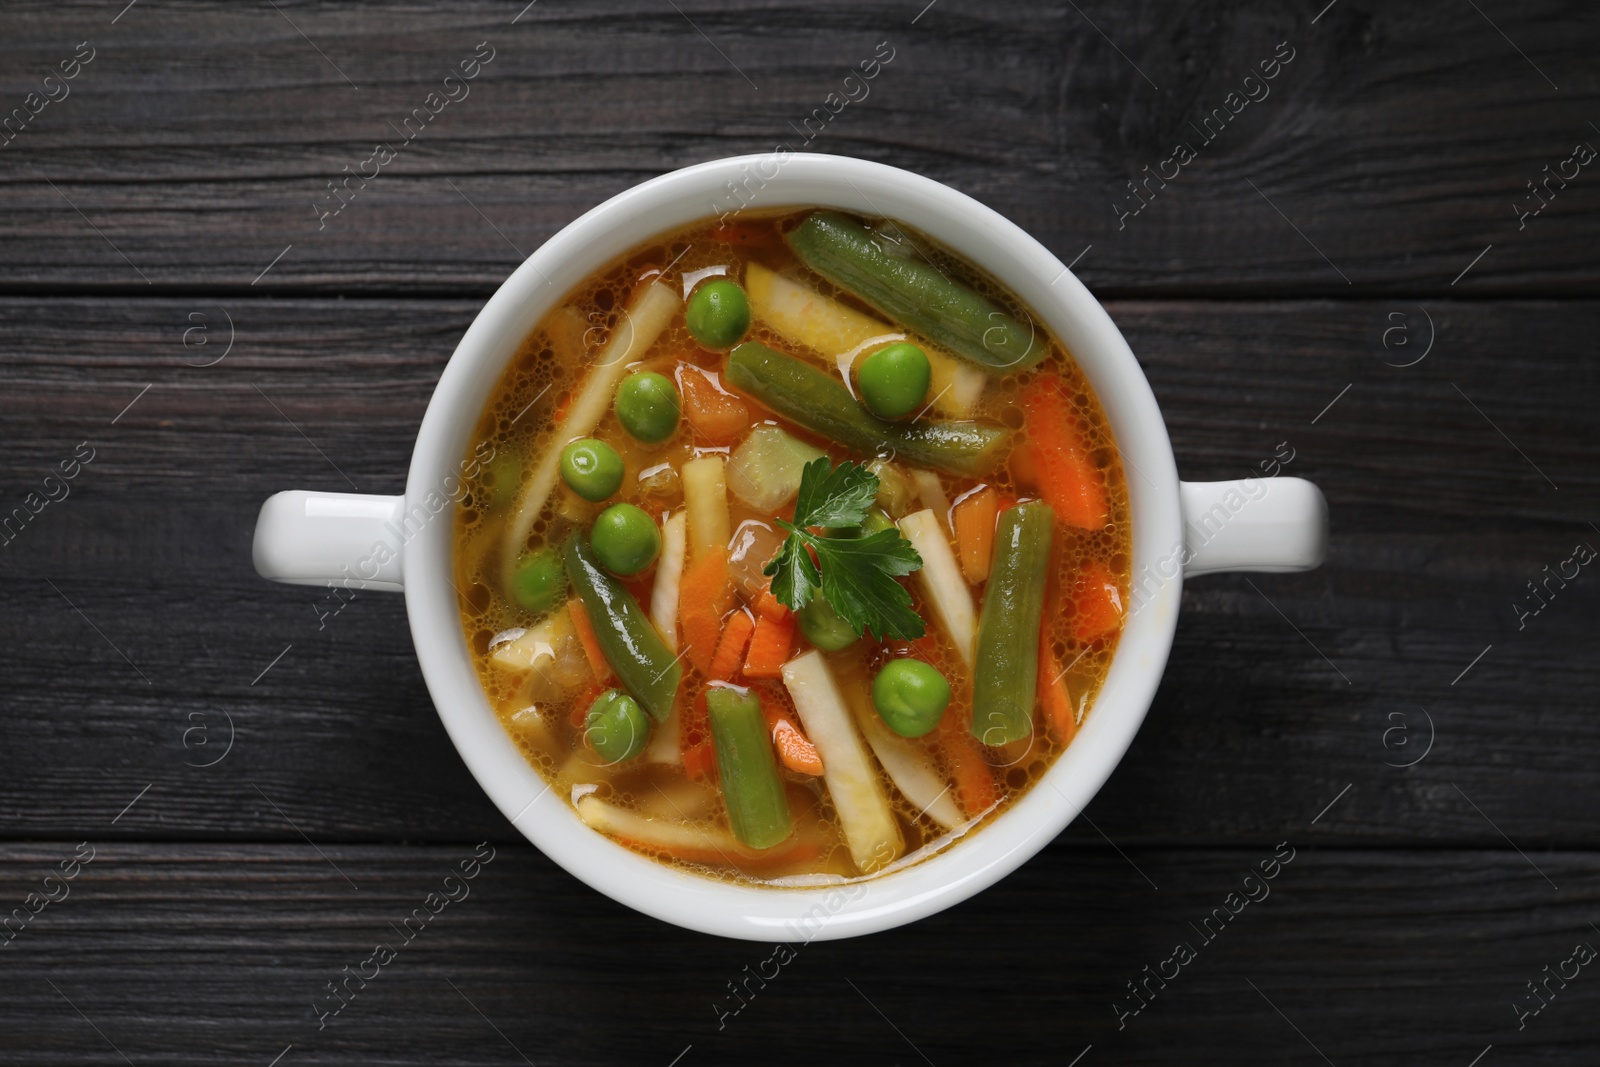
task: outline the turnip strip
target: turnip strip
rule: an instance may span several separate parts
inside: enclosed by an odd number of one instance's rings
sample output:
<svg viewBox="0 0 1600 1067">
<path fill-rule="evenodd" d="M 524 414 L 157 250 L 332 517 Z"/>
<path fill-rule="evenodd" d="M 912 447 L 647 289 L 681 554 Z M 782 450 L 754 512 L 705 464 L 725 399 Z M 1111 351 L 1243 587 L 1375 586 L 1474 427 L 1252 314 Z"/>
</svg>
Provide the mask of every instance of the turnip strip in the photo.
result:
<svg viewBox="0 0 1600 1067">
<path fill-rule="evenodd" d="M 662 528 L 662 547 L 652 591 L 650 612 L 652 620 L 667 646 L 674 653 L 678 652 L 677 623 L 680 585 L 686 552 L 687 536 L 687 522 L 685 512 L 679 511 L 666 520 Z"/>
<path fill-rule="evenodd" d="M 667 718 L 654 726 L 644 752 L 644 758 L 647 763 L 677 765 L 682 763 L 682 756 L 680 736 L 680 708 L 676 705 Z"/>
<path fill-rule="evenodd" d="M 903 851 L 904 843 L 875 768 L 831 672 L 820 652 L 814 649 L 784 664 L 782 676 L 806 731 L 825 764 L 824 779 L 857 868 L 868 874 L 893 861 Z"/>
<path fill-rule="evenodd" d="M 707 550 L 727 548 L 731 533 L 731 526 L 727 497 L 724 459 L 717 454 L 686 462 L 681 469 L 681 480 L 688 516 L 688 538 L 692 558 L 699 560 Z"/>
<path fill-rule="evenodd" d="M 950 502 L 943 488 L 942 481 L 936 472 L 923 469 L 917 469 L 912 472 L 912 477 L 917 489 L 919 498 L 925 507 L 933 511 L 941 526 L 946 533 L 952 532 L 950 516 Z"/>
<path fill-rule="evenodd" d="M 908 338 L 902 329 L 873 318 L 752 262 L 746 266 L 746 287 L 753 314 L 789 342 L 810 348 L 836 363 L 848 383 L 853 361 L 875 349 Z M 914 339 L 927 355 L 933 373 L 929 393 L 934 410 L 953 418 L 970 418 L 986 384 L 983 371 L 918 339 Z"/>
<path fill-rule="evenodd" d="M 874 708 L 864 678 L 852 678 L 845 683 L 846 698 L 865 739 L 890 779 L 911 804 L 947 830 L 962 824 L 963 817 L 950 792 L 950 785 L 929 767 L 926 751 L 911 741 L 896 734 L 885 724 Z"/>
<path fill-rule="evenodd" d="M 663 284 L 653 281 L 640 288 L 608 342 L 596 359 L 595 364 L 531 477 L 522 487 L 506 540 L 506 567 L 513 566 L 557 482 L 561 450 L 570 440 L 590 434 L 612 404 L 615 391 L 629 364 L 643 357 L 682 304 L 679 296 Z"/>
<path fill-rule="evenodd" d="M 709 824 L 701 825 L 679 820 L 661 820 L 649 818 L 588 794 L 577 801 L 576 809 L 581 819 L 592 828 L 649 847 L 653 846 L 670 852 L 715 852 L 730 857 L 736 854 L 751 854 L 727 830 Z"/>
<path fill-rule="evenodd" d="M 930 508 L 903 517 L 898 523 L 900 530 L 922 558 L 923 565 L 916 573 L 939 624 L 960 653 L 967 666 L 972 665 L 977 623 L 972 597 L 940 522 Z"/>
</svg>

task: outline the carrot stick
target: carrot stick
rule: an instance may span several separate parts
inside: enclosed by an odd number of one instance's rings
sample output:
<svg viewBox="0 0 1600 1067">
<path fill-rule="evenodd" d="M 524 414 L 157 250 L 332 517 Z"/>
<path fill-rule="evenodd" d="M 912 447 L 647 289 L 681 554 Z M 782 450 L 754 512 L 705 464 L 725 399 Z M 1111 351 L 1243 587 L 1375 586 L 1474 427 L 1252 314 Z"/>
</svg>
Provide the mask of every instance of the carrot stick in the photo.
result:
<svg viewBox="0 0 1600 1067">
<path fill-rule="evenodd" d="M 756 610 L 761 617 L 778 618 L 789 613 L 789 609 L 774 596 L 769 588 L 763 590 L 761 595 L 756 604 Z"/>
<path fill-rule="evenodd" d="M 782 667 L 789 657 L 795 626 L 793 614 L 775 618 L 764 615 L 756 624 L 750 643 L 743 670 L 746 678 L 777 678 L 782 676 Z"/>
<path fill-rule="evenodd" d="M 680 363 L 675 375 L 682 395 L 684 416 L 697 435 L 713 445 L 731 445 L 752 422 L 749 406 L 741 399 L 723 388 L 716 373 L 703 370 L 689 363 Z"/>
<path fill-rule="evenodd" d="M 707 738 L 685 749 L 683 755 L 683 763 L 686 776 L 691 780 L 717 779 L 716 756 L 711 740 Z"/>
<path fill-rule="evenodd" d="M 680 642 L 690 661 L 703 674 L 709 674 L 722 630 L 722 619 L 731 606 L 732 590 L 725 549 L 708 549 L 699 555 L 686 570 L 681 583 L 679 604 Z"/>
<path fill-rule="evenodd" d="M 1090 560 L 1080 571 L 1074 584 L 1073 597 L 1076 609 L 1073 620 L 1074 635 L 1081 641 L 1090 642 L 1115 630 L 1121 625 L 1123 614 L 1122 598 L 1117 580 L 1105 563 L 1098 560 Z"/>
<path fill-rule="evenodd" d="M 1076 717 L 1062 670 L 1054 652 L 1048 619 L 1046 625 L 1041 628 L 1039 658 L 1041 695 L 1046 721 L 1059 743 L 1064 746 L 1070 743 L 1077 730 Z"/>
<path fill-rule="evenodd" d="M 575 597 L 568 601 L 567 605 L 573 628 L 579 639 L 596 680 L 603 682 L 611 677 L 611 669 L 603 654 L 585 609 L 580 599 Z"/>
<path fill-rule="evenodd" d="M 962 572 L 969 582 L 976 584 L 987 579 L 990 568 L 996 522 L 999 511 L 998 495 L 993 488 L 986 486 L 963 497 L 953 510 L 953 525 Z"/>
<path fill-rule="evenodd" d="M 719 681 L 731 681 L 739 671 L 744 653 L 756 624 L 747 610 L 737 610 L 731 616 L 718 644 L 708 672 L 708 679 Z"/>
<path fill-rule="evenodd" d="M 956 722 L 964 716 L 947 715 L 935 735 L 958 801 L 966 816 L 973 818 L 985 811 L 999 799 L 999 793 L 991 770 L 976 739 L 972 737 L 965 724 Z"/>
<path fill-rule="evenodd" d="M 1039 378 L 1023 393 L 1022 406 L 1041 495 L 1061 521 L 1089 530 L 1102 528 L 1109 519 L 1109 507 L 1103 477 L 1094 467 L 1083 439 L 1082 420 L 1075 411 L 1064 383 L 1057 376 Z"/>
<path fill-rule="evenodd" d="M 800 728 L 792 715 L 770 704 L 765 704 L 764 712 L 780 762 L 791 771 L 815 777 L 824 774 L 824 765 L 815 747 Z"/>
</svg>

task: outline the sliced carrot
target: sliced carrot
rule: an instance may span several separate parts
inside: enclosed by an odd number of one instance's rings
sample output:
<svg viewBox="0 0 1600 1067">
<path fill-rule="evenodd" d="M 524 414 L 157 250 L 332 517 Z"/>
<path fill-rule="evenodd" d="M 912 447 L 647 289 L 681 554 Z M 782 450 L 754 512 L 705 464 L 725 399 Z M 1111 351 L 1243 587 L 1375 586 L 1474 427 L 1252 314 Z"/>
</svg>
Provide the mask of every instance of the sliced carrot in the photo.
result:
<svg viewBox="0 0 1600 1067">
<path fill-rule="evenodd" d="M 806 736 L 791 713 L 764 701 L 764 712 L 780 762 L 791 771 L 811 776 L 821 776 L 824 772 L 824 765 L 814 745 Z"/>
<path fill-rule="evenodd" d="M 991 487 L 984 487 L 963 497 L 953 510 L 953 525 L 962 573 L 971 584 L 986 581 L 990 570 L 996 521 L 999 511 L 998 493 Z"/>
<path fill-rule="evenodd" d="M 783 665 L 789 658 L 796 621 L 791 613 L 777 618 L 764 615 L 757 623 L 750 642 L 743 670 L 747 678 L 781 678 Z"/>
<path fill-rule="evenodd" d="M 755 605 L 758 614 L 765 618 L 780 618 L 785 615 L 789 614 L 789 609 L 774 596 L 769 588 L 763 590 Z"/>
<path fill-rule="evenodd" d="M 964 723 L 950 722 L 961 716 L 947 716 L 937 735 L 939 747 L 952 782 L 957 802 L 968 817 L 975 817 L 988 809 L 999 799 L 999 792 L 990 766 L 985 759 L 978 741 L 972 736 Z"/>
<path fill-rule="evenodd" d="M 596 680 L 603 682 L 611 677 L 611 669 L 602 652 L 586 611 L 580 599 L 575 597 L 568 601 L 568 611 L 574 630 L 578 637 Z"/>
<path fill-rule="evenodd" d="M 683 398 L 683 415 L 700 438 L 714 445 L 731 445 L 751 424 L 750 407 L 743 400 L 724 389 L 717 374 L 688 363 L 679 363 L 675 375 Z"/>
<path fill-rule="evenodd" d="M 1043 707 L 1047 724 L 1059 743 L 1063 745 L 1069 744 L 1077 731 L 1076 717 L 1060 664 L 1055 655 L 1050 630 L 1050 623 L 1048 619 L 1041 629 L 1039 655 L 1039 683 Z"/>
<path fill-rule="evenodd" d="M 1039 378 L 1026 389 L 1022 398 L 1026 429 L 1033 452 L 1033 463 L 1042 498 L 1051 506 L 1059 520 L 1084 529 L 1094 530 L 1103 527 L 1109 519 L 1109 508 L 1104 480 L 1090 459 L 1088 447 L 1083 439 L 1082 420 L 1074 410 L 1066 386 L 1057 376 Z"/>
<path fill-rule="evenodd" d="M 732 605 L 732 589 L 725 548 L 702 553 L 685 571 L 680 586 L 679 615 L 680 643 L 692 664 L 703 674 L 709 674 L 722 630 L 722 619 Z"/>
<path fill-rule="evenodd" d="M 1091 560 L 1082 567 L 1075 581 L 1072 592 L 1075 609 L 1073 620 L 1074 635 L 1081 641 L 1090 642 L 1115 630 L 1121 625 L 1124 613 L 1119 583 L 1108 566 L 1100 560 Z"/>
<path fill-rule="evenodd" d="M 748 611 L 740 609 L 732 613 L 719 641 L 707 675 L 709 679 L 717 681 L 730 681 L 738 674 L 745 651 L 756 623 Z"/>
<path fill-rule="evenodd" d="M 683 762 L 686 776 L 691 780 L 708 780 L 717 778 L 716 760 L 712 742 L 709 737 L 684 749 Z"/>
</svg>

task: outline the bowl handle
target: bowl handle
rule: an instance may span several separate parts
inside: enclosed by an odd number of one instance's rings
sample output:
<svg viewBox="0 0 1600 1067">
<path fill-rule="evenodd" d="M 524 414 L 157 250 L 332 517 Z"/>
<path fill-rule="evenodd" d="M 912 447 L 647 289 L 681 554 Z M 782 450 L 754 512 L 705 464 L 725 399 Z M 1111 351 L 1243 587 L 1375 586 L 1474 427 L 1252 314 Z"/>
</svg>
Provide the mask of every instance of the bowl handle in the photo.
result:
<svg viewBox="0 0 1600 1067">
<path fill-rule="evenodd" d="M 346 588 L 402 591 L 402 554 L 412 516 L 406 515 L 404 497 L 287 490 L 267 498 L 259 514 L 254 535 L 252 552 L 255 568 L 263 578 L 288 584 L 326 586 L 340 583 Z"/>
<path fill-rule="evenodd" d="M 1327 538 L 1327 504 L 1321 491 L 1311 482 L 1293 476 L 1210 482 L 1180 482 L 1180 499 L 1187 553 L 1183 569 L 1185 578 L 1224 571 L 1292 572 L 1316 569 L 1324 560 Z"/>
</svg>

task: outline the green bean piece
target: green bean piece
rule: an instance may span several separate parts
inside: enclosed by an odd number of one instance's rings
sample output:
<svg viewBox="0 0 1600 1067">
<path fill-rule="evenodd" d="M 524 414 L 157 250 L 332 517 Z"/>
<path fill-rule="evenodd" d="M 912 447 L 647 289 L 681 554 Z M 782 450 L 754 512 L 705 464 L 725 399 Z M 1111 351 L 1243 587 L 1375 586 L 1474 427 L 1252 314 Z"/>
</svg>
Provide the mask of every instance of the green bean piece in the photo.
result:
<svg viewBox="0 0 1600 1067">
<path fill-rule="evenodd" d="M 838 213 L 823 211 L 814 213 L 785 236 L 791 248 L 805 265 L 895 320 L 993 374 L 1011 374 L 1032 366 L 1048 355 L 1049 345 L 1045 338 L 966 285 L 953 280 L 920 257 L 907 258 L 888 253 L 862 225 Z"/>
<path fill-rule="evenodd" d="M 891 423 L 876 418 L 861 406 L 839 379 L 806 362 L 752 341 L 738 345 L 729 353 L 724 380 L 787 419 L 854 452 L 876 455 L 892 453 L 912 465 L 940 469 L 957 475 L 979 476 L 992 469 L 1011 434 L 1006 428 L 970 421 Z"/>
<path fill-rule="evenodd" d="M 992 569 L 986 587 L 978 631 L 973 672 L 973 703 L 972 734 L 986 745 L 999 746 L 1025 738 L 1031 733 L 1037 684 L 1039 633 L 1054 530 L 1054 511 L 1042 501 L 1031 501 L 1005 510 L 997 521 Z"/>
<path fill-rule="evenodd" d="M 513 600 L 522 607 L 536 614 L 547 614 L 566 599 L 567 580 L 559 554 L 555 549 L 547 547 L 522 555 L 510 577 L 510 592 Z"/>
<path fill-rule="evenodd" d="M 567 575 L 581 599 L 597 641 L 606 660 L 630 694 L 658 722 L 666 720 L 672 709 L 684 671 L 630 592 L 601 568 L 585 536 L 579 531 L 568 540 L 564 552 Z"/>
<path fill-rule="evenodd" d="M 707 690 L 706 700 L 719 774 L 731 828 L 738 840 L 751 848 L 766 849 L 786 841 L 792 832 L 792 819 L 783 783 L 778 773 L 769 733 L 758 696 L 751 691 L 729 685 L 715 685 Z"/>
</svg>

